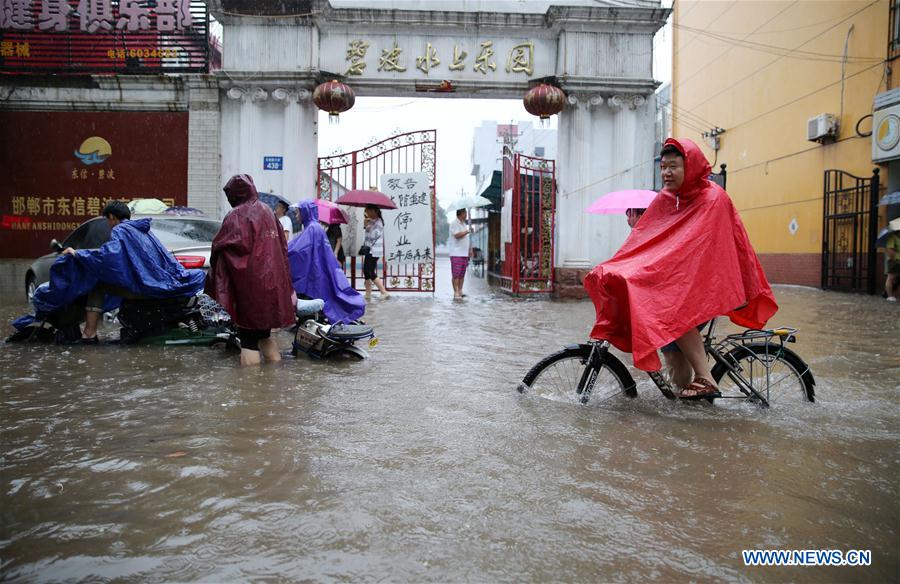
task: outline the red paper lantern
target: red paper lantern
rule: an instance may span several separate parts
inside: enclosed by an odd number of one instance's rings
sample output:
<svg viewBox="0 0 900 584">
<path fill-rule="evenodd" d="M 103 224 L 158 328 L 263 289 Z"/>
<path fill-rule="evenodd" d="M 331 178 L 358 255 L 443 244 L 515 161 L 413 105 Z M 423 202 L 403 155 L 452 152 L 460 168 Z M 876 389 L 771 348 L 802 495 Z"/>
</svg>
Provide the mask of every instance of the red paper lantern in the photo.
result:
<svg viewBox="0 0 900 584">
<path fill-rule="evenodd" d="M 527 92 L 523 99 L 524 106 L 527 111 L 533 115 L 539 116 L 541 120 L 549 119 L 550 116 L 557 114 L 563 110 L 566 98 L 564 93 L 560 88 L 544 83 L 534 87 Z"/>
<path fill-rule="evenodd" d="M 355 96 L 351 88 L 347 85 L 336 80 L 332 80 L 318 85 L 313 92 L 313 101 L 318 108 L 329 113 L 330 118 L 334 121 L 340 113 L 344 112 L 352 108 L 355 102 Z"/>
</svg>

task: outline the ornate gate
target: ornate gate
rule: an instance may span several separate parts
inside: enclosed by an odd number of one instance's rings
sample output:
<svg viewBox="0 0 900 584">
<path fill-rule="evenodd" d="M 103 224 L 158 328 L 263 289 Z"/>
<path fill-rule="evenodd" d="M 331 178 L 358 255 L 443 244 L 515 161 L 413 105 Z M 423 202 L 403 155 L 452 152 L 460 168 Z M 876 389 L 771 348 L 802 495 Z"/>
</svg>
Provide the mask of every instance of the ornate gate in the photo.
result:
<svg viewBox="0 0 900 584">
<path fill-rule="evenodd" d="M 504 243 L 504 258 L 501 269 L 501 287 L 515 294 L 553 293 L 554 289 L 554 241 L 556 189 L 554 160 L 526 156 L 516 153 L 510 163 L 504 163 L 504 176 L 504 191 L 511 187 L 510 228 L 510 240 Z"/>
<path fill-rule="evenodd" d="M 333 201 L 346 191 L 357 189 L 378 189 L 380 178 L 383 174 L 423 172 L 428 175 L 431 195 L 432 223 L 432 244 L 430 258 L 422 263 L 385 266 L 385 286 L 392 291 L 407 291 L 434 292 L 434 274 L 435 270 L 434 247 L 436 152 L 436 130 L 425 130 L 397 135 L 356 151 L 318 158 L 317 187 L 318 197 Z M 362 258 L 354 256 L 361 242 L 356 242 L 356 249 L 344 249 L 350 263 L 350 279 L 353 286 L 361 285 Z M 351 220 L 350 230 L 357 230 L 355 215 Z"/>
<path fill-rule="evenodd" d="M 826 170 L 824 176 L 824 198 L 822 276 L 822 288 L 835 290 L 874 293 L 876 288 L 876 254 L 877 208 L 879 189 L 879 169 L 875 168 L 871 178 L 861 178 L 840 170 Z"/>
</svg>

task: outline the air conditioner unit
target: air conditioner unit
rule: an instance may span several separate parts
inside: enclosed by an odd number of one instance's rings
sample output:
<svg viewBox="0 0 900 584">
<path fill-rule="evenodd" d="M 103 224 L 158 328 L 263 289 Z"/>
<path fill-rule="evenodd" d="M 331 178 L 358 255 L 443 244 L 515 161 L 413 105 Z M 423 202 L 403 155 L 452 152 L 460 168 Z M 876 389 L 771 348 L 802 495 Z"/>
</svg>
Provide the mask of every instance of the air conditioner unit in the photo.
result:
<svg viewBox="0 0 900 584">
<path fill-rule="evenodd" d="M 808 120 L 807 125 L 807 140 L 822 143 L 835 140 L 838 134 L 839 124 L 837 117 L 833 114 L 823 113 Z"/>
</svg>

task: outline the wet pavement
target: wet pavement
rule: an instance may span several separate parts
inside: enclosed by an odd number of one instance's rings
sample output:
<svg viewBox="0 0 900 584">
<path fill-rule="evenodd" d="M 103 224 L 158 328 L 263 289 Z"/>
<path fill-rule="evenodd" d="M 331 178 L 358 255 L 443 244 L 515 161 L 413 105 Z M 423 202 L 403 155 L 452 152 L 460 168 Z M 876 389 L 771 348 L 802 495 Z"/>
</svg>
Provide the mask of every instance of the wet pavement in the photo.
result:
<svg viewBox="0 0 900 584">
<path fill-rule="evenodd" d="M 514 387 L 541 356 L 585 338 L 594 315 L 591 303 L 517 300 L 492 291 L 469 274 L 465 301 L 452 301 L 447 261 L 438 264 L 439 290 L 435 296 L 372 299 L 367 317 L 382 341 L 365 362 L 318 362 L 288 356 L 280 365 L 240 370 L 235 355 L 203 348 L 0 346 L 0 448 L 0 579 L 18 581 L 522 581 L 891 581 L 900 573 L 897 551 L 900 363 L 897 340 L 900 308 L 878 298 L 777 286 L 781 311 L 770 324 L 800 327 L 796 349 L 816 374 L 818 403 L 761 409 L 749 403 L 685 404 L 666 401 L 644 376 L 638 376 L 640 398 L 580 407 L 518 394 Z M 741 549 L 871 549 L 870 567 L 744 567 Z M 23 304 L 0 305 L 3 323 L 24 311 Z M 291 338 L 284 332 L 277 339 L 286 348 Z"/>
</svg>

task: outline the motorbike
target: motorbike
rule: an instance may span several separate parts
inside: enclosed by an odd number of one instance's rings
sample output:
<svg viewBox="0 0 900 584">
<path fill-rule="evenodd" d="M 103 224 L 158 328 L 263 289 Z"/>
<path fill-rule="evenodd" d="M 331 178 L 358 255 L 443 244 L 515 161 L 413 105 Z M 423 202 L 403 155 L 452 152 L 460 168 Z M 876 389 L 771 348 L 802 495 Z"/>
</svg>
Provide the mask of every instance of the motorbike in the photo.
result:
<svg viewBox="0 0 900 584">
<path fill-rule="evenodd" d="M 233 347 L 239 347 L 233 324 L 227 312 L 210 297 L 204 294 L 165 298 L 145 299 L 123 298 L 117 309 L 105 313 L 105 320 L 121 324 L 119 343 L 163 346 L 174 345 L 212 345 L 220 343 Z M 39 317 L 28 315 L 14 321 L 17 330 L 6 342 L 54 342 L 58 344 L 73 344 L 81 338 L 80 324 L 84 318 L 85 303 L 86 297 L 82 296 L 74 301 Z M 51 250 L 58 254 L 65 248 L 54 238 L 50 243 Z"/>
<path fill-rule="evenodd" d="M 298 300 L 296 311 L 297 319 L 291 353 L 295 356 L 302 352 L 315 359 L 321 359 L 333 357 L 348 357 L 362 360 L 368 357 L 368 351 L 355 343 L 368 339 L 368 349 L 373 348 L 379 343 L 372 327 L 360 321 L 346 324 L 342 323 L 330 324 L 322 312 L 325 303 L 320 299 Z"/>
<path fill-rule="evenodd" d="M 228 313 L 211 298 L 203 293 L 195 296 L 160 299 L 123 299 L 118 309 L 106 314 L 106 320 L 120 324 L 120 344 L 158 346 L 187 345 L 192 346 L 212 346 L 220 343 L 229 347 L 240 348 Z M 31 317 L 29 322 L 23 323 L 6 342 L 38 342 L 64 344 L 72 344 L 82 337 L 80 327 L 84 314 L 84 301 L 73 303 L 41 320 Z"/>
</svg>

